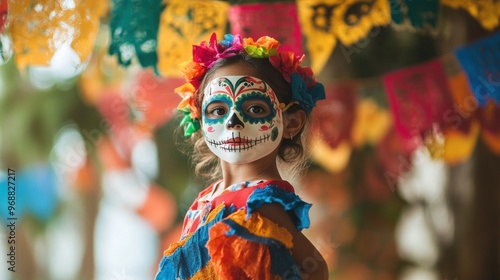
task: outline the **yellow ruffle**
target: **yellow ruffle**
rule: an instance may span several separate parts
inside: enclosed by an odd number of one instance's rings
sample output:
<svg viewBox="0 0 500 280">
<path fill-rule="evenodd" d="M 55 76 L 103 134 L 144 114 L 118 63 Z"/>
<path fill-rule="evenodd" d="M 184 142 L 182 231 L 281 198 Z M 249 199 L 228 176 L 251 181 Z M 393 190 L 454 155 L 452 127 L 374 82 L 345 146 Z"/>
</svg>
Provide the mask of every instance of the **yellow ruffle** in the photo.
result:
<svg viewBox="0 0 500 280">
<path fill-rule="evenodd" d="M 279 226 L 275 223 L 268 219 L 263 217 L 257 213 L 252 214 L 250 218 L 246 219 L 246 211 L 240 210 L 227 217 L 234 221 L 241 226 L 246 228 L 251 233 L 257 236 L 267 238 L 271 238 L 279 241 L 289 249 L 293 248 L 293 240 L 292 236 L 288 230 L 284 228 Z"/>
<path fill-rule="evenodd" d="M 220 279 L 218 275 L 215 271 L 210 261 L 208 264 L 199 271 L 193 275 L 190 279 L 191 280 L 216 280 Z"/>
</svg>

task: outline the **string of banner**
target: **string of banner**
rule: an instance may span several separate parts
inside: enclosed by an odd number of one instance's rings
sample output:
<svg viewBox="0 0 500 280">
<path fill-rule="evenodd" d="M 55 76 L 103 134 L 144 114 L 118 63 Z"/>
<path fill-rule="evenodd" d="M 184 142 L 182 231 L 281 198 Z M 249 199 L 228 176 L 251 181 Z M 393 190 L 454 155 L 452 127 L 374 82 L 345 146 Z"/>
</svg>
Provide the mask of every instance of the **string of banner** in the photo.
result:
<svg viewBox="0 0 500 280">
<path fill-rule="evenodd" d="M 236 4 L 229 1 L 191 1 L 169 0 L 93 1 L 75 0 L 71 2 L 46 0 L 1 0 L 0 11 L 1 54 L 5 61 L 9 53 L 14 53 L 14 61 L 20 69 L 33 65 L 48 65 L 56 50 L 64 43 L 70 41 L 72 49 L 77 53 L 82 63 L 88 61 L 93 51 L 101 21 L 109 19 L 110 37 L 108 53 L 116 57 L 119 63 L 125 67 L 137 61 L 144 68 L 152 68 L 162 77 L 180 77 L 178 65 L 191 57 L 191 45 L 207 39 L 214 31 L 221 37 L 229 27 L 231 33 L 254 38 L 267 35 L 277 38 L 282 44 L 282 48 L 299 53 L 307 53 L 314 71 L 320 73 L 338 43 L 350 46 L 369 36 L 374 27 L 392 25 L 411 30 L 435 30 L 439 19 L 439 11 L 442 6 L 465 10 L 487 30 L 494 31 L 500 25 L 500 2 L 493 0 L 478 1 L 470 0 L 437 0 L 421 1 L 399 0 L 305 0 L 265 3 Z M 456 49 L 451 60 L 457 60 L 460 67 L 450 72 L 447 65 L 439 58 L 383 75 L 382 80 L 386 97 L 398 135 L 411 150 L 416 136 L 431 130 L 437 124 L 447 137 L 443 157 L 450 163 L 458 162 L 469 156 L 479 134 L 494 153 L 500 154 L 500 33 Z M 338 149 L 341 141 L 328 141 L 325 135 L 327 146 L 332 149 Z M 451 155 L 446 155 L 446 150 L 452 151 L 456 149 Z M 325 108 L 326 115 L 332 112 Z M 348 137 L 352 143 L 352 132 Z M 12 46 L 9 51 L 9 40 Z"/>
</svg>

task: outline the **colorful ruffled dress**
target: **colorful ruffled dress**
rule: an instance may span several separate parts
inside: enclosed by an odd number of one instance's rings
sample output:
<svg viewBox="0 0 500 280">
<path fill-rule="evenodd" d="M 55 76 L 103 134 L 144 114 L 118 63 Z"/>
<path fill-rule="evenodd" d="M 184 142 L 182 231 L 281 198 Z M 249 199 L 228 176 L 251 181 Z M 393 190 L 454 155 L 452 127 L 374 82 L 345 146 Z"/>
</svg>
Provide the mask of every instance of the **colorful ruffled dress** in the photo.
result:
<svg viewBox="0 0 500 280">
<path fill-rule="evenodd" d="M 187 213 L 184 222 L 182 235 L 180 241 L 171 245 L 165 252 L 155 279 L 159 280 L 170 279 L 174 280 L 179 279 L 238 279 L 300 279 L 301 274 L 293 259 L 290 251 L 293 246 L 292 237 L 289 231 L 273 222 L 259 215 L 255 210 L 267 203 L 279 203 L 288 212 L 298 230 L 309 227 L 309 221 L 308 212 L 311 205 L 303 201 L 295 194 L 293 186 L 289 182 L 282 180 L 263 180 L 240 183 L 226 188 L 218 197 L 210 197 L 216 182 L 201 192 Z"/>
</svg>

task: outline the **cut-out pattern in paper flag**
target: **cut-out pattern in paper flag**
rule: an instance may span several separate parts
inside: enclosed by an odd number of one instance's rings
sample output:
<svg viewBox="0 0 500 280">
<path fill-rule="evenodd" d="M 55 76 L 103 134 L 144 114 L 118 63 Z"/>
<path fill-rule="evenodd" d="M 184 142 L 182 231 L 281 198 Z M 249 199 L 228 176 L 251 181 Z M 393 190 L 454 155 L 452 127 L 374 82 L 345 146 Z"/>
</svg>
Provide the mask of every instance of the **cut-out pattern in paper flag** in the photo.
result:
<svg viewBox="0 0 500 280">
<path fill-rule="evenodd" d="M 411 25 L 411 27 L 419 29 L 428 28 L 433 30 L 436 28 L 439 16 L 439 0 L 412 1 L 414 0 L 390 0 L 390 5 L 392 22 L 399 25 Z"/>
<path fill-rule="evenodd" d="M 474 94 L 480 106 L 485 106 L 489 100 L 493 100 L 498 104 L 500 104 L 500 32 L 493 35 L 472 43 L 468 45 L 455 50 L 455 54 L 463 69 L 467 74 L 470 87 Z"/>
<path fill-rule="evenodd" d="M 396 129 L 401 138 L 406 144 L 413 145 L 415 140 L 421 139 L 422 133 L 430 129 L 434 123 L 441 124 L 444 122 L 444 112 L 452 107 L 451 95 L 446 75 L 442 63 L 438 58 L 425 63 L 397 71 L 386 74 L 383 78 L 389 102 L 394 119 Z"/>
<path fill-rule="evenodd" d="M 229 20 L 232 34 L 239 34 L 244 38 L 251 37 L 255 40 L 266 35 L 276 39 L 281 43 L 280 50 L 292 51 L 297 54 L 303 54 L 302 43 L 302 36 L 297 11 L 297 5 L 293 2 L 277 3 L 263 3 L 236 5 L 231 6 L 229 10 Z"/>
<path fill-rule="evenodd" d="M 112 6 L 110 23 L 111 33 L 111 42 L 109 48 L 109 54 L 113 55 L 116 54 L 120 64 L 124 66 L 129 66 L 135 55 L 142 67 L 157 67 L 157 39 L 161 9 L 161 0 L 112 0 Z"/>
<path fill-rule="evenodd" d="M 297 1 L 298 9 L 303 32 L 306 39 L 306 46 L 311 58 L 311 67 L 318 74 L 327 62 L 336 44 L 338 38 L 344 45 L 349 46 L 368 36 L 373 27 L 386 25 L 390 23 L 391 16 L 388 0 L 311 0 L 309 1 Z"/>
<path fill-rule="evenodd" d="M 500 2 L 497 0 L 441 0 L 442 4 L 456 9 L 460 8 L 464 9 L 482 25 L 486 29 L 491 31 L 495 29 L 500 23 Z"/>
<path fill-rule="evenodd" d="M 344 0 L 334 9 L 334 19 L 333 26 L 335 34 L 344 45 L 349 46 L 368 36 L 373 27 L 378 26 L 383 26 L 389 24 L 391 19 L 390 14 L 389 2 L 386 0 Z"/>
<path fill-rule="evenodd" d="M 198 44 L 202 41 L 208 41 L 211 33 L 215 32 L 218 38 L 222 38 L 225 32 L 227 23 L 227 14 L 229 7 L 228 3 L 221 1 L 196 1 L 170 0 L 161 15 L 160 29 L 158 43 L 159 69 L 162 75 L 173 77 L 182 77 L 180 70 L 179 64 L 191 59 L 192 55 L 192 45 Z"/>
<path fill-rule="evenodd" d="M 332 1 L 312 0 L 310 1 L 297 1 L 298 12 L 300 22 L 305 39 L 306 44 L 306 48 L 311 60 L 311 67 L 315 73 L 319 73 L 326 64 L 336 45 L 336 38 L 333 32 L 333 10 L 338 5 L 337 1 Z"/>
<path fill-rule="evenodd" d="M 9 27 L 14 47 L 16 63 L 19 68 L 23 68 L 29 65 L 34 65 L 45 66 L 49 64 L 50 60 L 59 47 L 65 43 L 71 41 L 71 46 L 78 55 L 81 62 L 85 62 L 91 54 L 97 34 L 99 26 L 99 19 L 106 11 L 106 1 L 95 1 L 75 0 L 73 6 L 65 5 L 64 1 L 42 0 L 18 0 L 9 2 Z"/>
</svg>

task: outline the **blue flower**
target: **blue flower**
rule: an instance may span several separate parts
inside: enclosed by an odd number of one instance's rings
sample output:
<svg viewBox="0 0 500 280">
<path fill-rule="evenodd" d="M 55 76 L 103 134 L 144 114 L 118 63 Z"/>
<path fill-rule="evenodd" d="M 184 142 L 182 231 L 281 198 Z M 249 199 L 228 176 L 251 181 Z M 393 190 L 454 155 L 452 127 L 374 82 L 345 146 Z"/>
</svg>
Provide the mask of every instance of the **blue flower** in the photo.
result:
<svg viewBox="0 0 500 280">
<path fill-rule="evenodd" d="M 308 116 L 312 110 L 315 106 L 317 101 L 325 98 L 325 93 L 324 86 L 318 82 L 313 86 L 308 89 L 307 86 L 307 82 L 296 72 L 291 75 L 291 79 L 292 99 L 294 101 L 298 101 L 301 106 Z"/>
<path fill-rule="evenodd" d="M 220 44 L 226 47 L 226 48 L 230 48 L 233 45 L 234 35 L 230 34 L 225 34 L 224 37 L 224 39 L 220 41 Z"/>
</svg>

